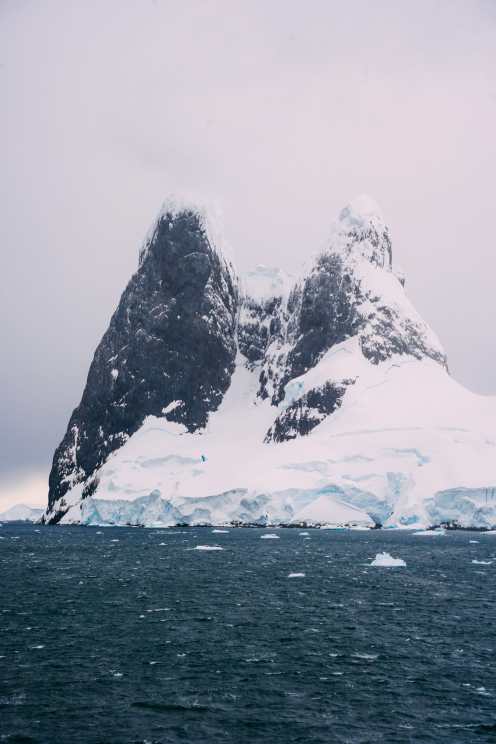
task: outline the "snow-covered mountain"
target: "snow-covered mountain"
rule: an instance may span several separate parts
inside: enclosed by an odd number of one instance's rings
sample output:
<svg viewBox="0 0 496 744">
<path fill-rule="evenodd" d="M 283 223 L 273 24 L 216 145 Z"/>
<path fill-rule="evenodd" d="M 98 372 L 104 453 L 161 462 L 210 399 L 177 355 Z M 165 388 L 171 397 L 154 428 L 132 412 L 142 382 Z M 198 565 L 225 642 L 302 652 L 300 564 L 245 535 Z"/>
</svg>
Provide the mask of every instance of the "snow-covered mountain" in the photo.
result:
<svg viewBox="0 0 496 744">
<path fill-rule="evenodd" d="M 30 507 L 23 504 L 16 504 L 0 514 L 0 522 L 15 521 L 19 521 L 38 522 L 44 514 L 44 509 L 40 508 Z"/>
<path fill-rule="evenodd" d="M 390 233 L 375 202 L 362 196 L 343 209 L 332 229 L 327 248 L 316 255 L 298 280 L 263 265 L 239 280 L 231 264 L 225 259 L 204 212 L 191 207 L 164 206 L 140 254 L 140 262 L 95 353 L 81 403 L 72 414 L 66 434 L 54 456 L 46 521 L 93 524 L 344 524 L 496 526 L 496 399 L 469 393 L 449 376 L 446 357 L 438 339 L 412 306 L 404 291 L 404 277 L 393 269 Z"/>
</svg>

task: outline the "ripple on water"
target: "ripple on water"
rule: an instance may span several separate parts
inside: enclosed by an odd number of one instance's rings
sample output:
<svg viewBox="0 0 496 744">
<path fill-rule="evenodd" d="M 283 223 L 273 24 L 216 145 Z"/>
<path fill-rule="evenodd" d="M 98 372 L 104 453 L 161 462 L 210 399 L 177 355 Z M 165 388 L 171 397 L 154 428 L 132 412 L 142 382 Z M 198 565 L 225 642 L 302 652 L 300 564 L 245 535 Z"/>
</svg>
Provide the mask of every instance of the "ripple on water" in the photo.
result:
<svg viewBox="0 0 496 744">
<path fill-rule="evenodd" d="M 489 580 L 494 574 L 495 540 L 474 535 L 478 543 L 470 543 L 467 533 L 446 533 L 442 540 L 417 539 L 405 533 L 312 531 L 311 537 L 294 530 L 279 531 L 268 550 L 268 531 L 231 529 L 213 546 L 212 528 L 165 530 L 51 528 L 3 527 L 0 554 L 2 574 L 0 721 L 8 741 L 31 741 L 63 744 L 148 741 L 259 744 L 432 741 L 465 744 L 494 741 L 496 729 L 494 671 L 494 627 L 490 619 L 496 616 L 496 600 Z M 407 571 L 363 569 L 368 558 L 385 552 L 405 559 Z M 224 555 L 201 556 L 198 546 L 225 547 Z"/>
</svg>

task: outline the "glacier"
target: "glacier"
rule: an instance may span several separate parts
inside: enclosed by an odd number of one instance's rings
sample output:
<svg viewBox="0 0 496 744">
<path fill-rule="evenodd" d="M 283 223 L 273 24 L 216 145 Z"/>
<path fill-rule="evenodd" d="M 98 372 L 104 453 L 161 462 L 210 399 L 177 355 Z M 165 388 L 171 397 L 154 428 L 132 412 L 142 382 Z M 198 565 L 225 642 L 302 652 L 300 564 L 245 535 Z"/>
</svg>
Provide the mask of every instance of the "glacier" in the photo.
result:
<svg viewBox="0 0 496 744">
<path fill-rule="evenodd" d="M 263 435 L 274 413 L 269 401 L 259 401 L 255 394 L 258 379 L 239 358 L 230 389 L 203 431 L 190 435 L 179 424 L 149 416 L 137 433 L 109 458 L 99 471 L 96 494 L 81 501 L 81 488 L 71 490 L 73 503 L 61 521 L 67 523 L 163 526 L 211 524 L 324 524 L 401 526 L 414 528 L 448 523 L 466 527 L 490 528 L 496 525 L 496 493 L 485 485 L 494 481 L 496 441 L 490 437 L 493 418 L 481 398 L 461 388 L 436 362 L 400 359 L 376 366 L 366 362 L 370 368 L 350 391 L 339 411 L 304 437 L 275 444 L 263 443 Z M 341 367 L 343 354 L 353 364 L 359 351 L 347 342 L 334 352 Z M 329 375 L 330 359 L 325 359 L 323 375 Z M 474 415 L 469 427 L 468 410 Z"/>
<path fill-rule="evenodd" d="M 198 272 L 188 298 L 202 292 L 206 300 L 184 326 L 170 324 L 170 306 L 185 308 L 184 280 L 174 279 L 177 296 L 153 307 L 153 328 L 147 329 L 144 309 L 139 328 L 123 326 L 120 317 L 131 318 L 120 305 L 118 333 L 110 328 L 103 340 L 106 357 L 97 351 L 85 394 L 88 401 L 99 400 L 100 429 L 95 430 L 93 409 L 77 408 L 54 460 L 51 496 L 44 520 L 66 524 L 156 526 L 191 525 L 270 525 L 426 528 L 439 525 L 484 529 L 496 528 L 496 399 L 471 393 L 451 378 L 440 340 L 418 314 L 406 295 L 404 275 L 393 270 L 390 234 L 377 204 L 362 196 L 343 209 L 331 230 L 327 248 L 309 260 L 298 278 L 262 265 L 240 279 L 209 241 L 206 259 L 195 257 L 204 249 L 189 235 L 183 258 L 180 237 L 171 244 L 175 215 L 163 210 L 141 254 L 138 280 L 133 278 L 133 308 L 141 291 L 150 292 L 147 262 L 158 262 L 158 239 L 169 240 L 166 267 L 153 263 L 153 282 L 161 271 L 176 273 L 175 260 L 183 270 Z M 134 351 L 142 381 L 140 410 L 127 419 L 121 411 L 136 389 L 136 372 L 130 373 L 130 343 L 142 338 Z M 209 334 L 208 345 L 200 345 L 187 364 L 175 361 L 189 340 L 195 345 L 199 332 Z M 218 373 L 208 368 L 208 390 L 201 384 L 211 349 L 223 357 Z M 79 451 L 94 442 L 101 454 L 88 467 Z M 153 384 L 147 380 L 147 348 L 153 348 Z M 155 348 L 166 349 L 167 372 L 162 373 Z M 193 392 L 173 378 L 194 380 Z M 114 337 L 128 345 L 125 354 L 119 351 Z M 207 271 L 208 260 L 214 264 L 214 285 Z M 160 289 L 153 285 L 154 303 L 161 301 Z M 160 238 L 163 223 L 169 232 Z M 146 296 L 139 305 L 147 310 Z M 97 385 L 105 385 L 101 398 Z M 167 326 L 156 323 L 164 316 Z"/>
<path fill-rule="evenodd" d="M 0 522 L 18 521 L 33 522 L 38 522 L 42 517 L 45 511 L 43 508 L 33 507 L 22 504 L 17 504 L 0 513 Z"/>
</svg>

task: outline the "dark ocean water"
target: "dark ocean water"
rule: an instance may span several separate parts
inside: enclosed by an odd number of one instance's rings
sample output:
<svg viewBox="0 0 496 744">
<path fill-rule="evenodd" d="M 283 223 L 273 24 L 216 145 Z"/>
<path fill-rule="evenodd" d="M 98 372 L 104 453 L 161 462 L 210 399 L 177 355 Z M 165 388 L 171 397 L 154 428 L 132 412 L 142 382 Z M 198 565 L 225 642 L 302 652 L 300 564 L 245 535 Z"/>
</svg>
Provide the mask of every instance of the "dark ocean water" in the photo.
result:
<svg viewBox="0 0 496 744">
<path fill-rule="evenodd" d="M 276 744 L 327 742 L 496 742 L 496 537 L 463 531 L 432 539 L 396 532 L 343 532 L 310 530 L 307 540 L 297 529 L 276 530 L 280 540 L 261 540 L 262 529 L 239 529 L 216 535 L 206 528 L 164 530 L 2 526 L 0 536 L 0 741 L 52 744 L 158 742 L 222 743 L 269 742 Z M 406 560 L 407 568 L 383 569 L 366 565 L 382 549 Z M 199 544 L 221 544 L 225 550 L 212 553 L 190 549 Z M 290 572 L 305 573 L 305 577 L 287 578 Z M 489 565 L 471 563 L 475 560 L 495 561 Z"/>
</svg>

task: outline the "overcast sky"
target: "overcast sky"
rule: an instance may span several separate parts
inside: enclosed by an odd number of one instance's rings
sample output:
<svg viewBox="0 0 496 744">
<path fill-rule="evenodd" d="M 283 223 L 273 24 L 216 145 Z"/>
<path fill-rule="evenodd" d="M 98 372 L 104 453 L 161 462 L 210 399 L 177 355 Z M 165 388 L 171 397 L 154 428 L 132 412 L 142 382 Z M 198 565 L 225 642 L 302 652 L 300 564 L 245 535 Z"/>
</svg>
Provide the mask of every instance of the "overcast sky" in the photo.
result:
<svg viewBox="0 0 496 744">
<path fill-rule="evenodd" d="M 325 243 L 332 219 L 348 200 L 365 191 L 378 201 L 391 228 L 394 260 L 406 270 L 408 294 L 445 344 L 453 376 L 476 393 L 496 394 L 496 317 L 494 288 L 496 265 L 496 3 L 492 0 L 297 0 L 76 0 L 0 0 L 0 82 L 2 329 L 0 377 L 0 510 L 10 502 L 46 503 L 46 481 L 54 450 L 81 395 L 91 357 L 126 283 L 137 264 L 139 245 L 163 199 L 178 190 L 217 202 L 223 209 L 225 232 L 240 271 L 260 262 L 296 270 L 300 262 Z"/>
</svg>

